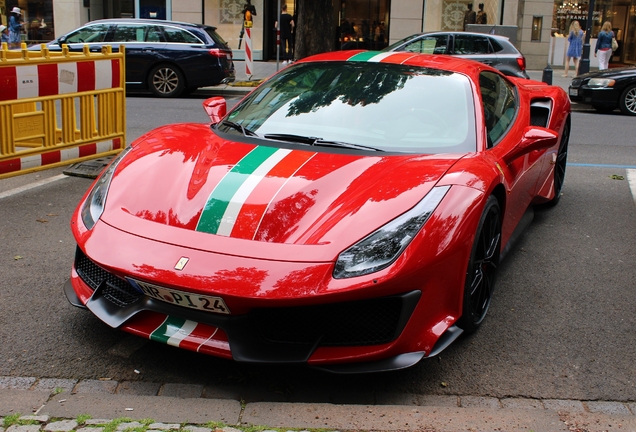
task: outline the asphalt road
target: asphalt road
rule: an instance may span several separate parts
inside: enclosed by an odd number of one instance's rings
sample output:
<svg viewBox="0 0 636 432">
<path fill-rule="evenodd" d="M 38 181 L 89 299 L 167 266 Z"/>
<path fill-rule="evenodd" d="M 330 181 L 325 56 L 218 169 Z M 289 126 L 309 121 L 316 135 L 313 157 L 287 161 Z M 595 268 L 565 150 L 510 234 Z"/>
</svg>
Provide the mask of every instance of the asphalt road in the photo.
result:
<svg viewBox="0 0 636 432">
<path fill-rule="evenodd" d="M 535 219 L 501 267 L 495 296 L 488 316 L 479 332 L 469 337 L 462 337 L 436 358 L 425 360 L 407 370 L 381 374 L 342 376 L 329 374 L 303 367 L 243 365 L 196 354 L 133 337 L 102 324 L 88 312 L 69 306 L 60 288 L 68 277 L 75 247 L 68 227 L 70 215 L 91 181 L 80 177 L 58 177 L 61 168 L 0 181 L 0 376 L 22 376 L 204 384 L 223 391 L 226 385 L 243 389 L 244 394 L 234 395 L 245 400 L 323 402 L 336 402 L 337 395 L 357 394 L 361 403 L 372 403 L 384 392 L 399 393 L 628 401 L 636 401 L 636 282 L 636 207 L 628 182 L 628 172 L 636 179 L 636 121 L 618 114 L 602 115 L 575 111 L 564 195 L 556 209 L 536 211 Z M 129 141 L 159 125 L 183 121 L 206 122 L 201 103 L 205 95 L 197 93 L 188 98 L 167 101 L 146 97 L 129 97 L 126 105 Z M 15 194 L 13 190 L 47 178 L 52 182 Z"/>
</svg>

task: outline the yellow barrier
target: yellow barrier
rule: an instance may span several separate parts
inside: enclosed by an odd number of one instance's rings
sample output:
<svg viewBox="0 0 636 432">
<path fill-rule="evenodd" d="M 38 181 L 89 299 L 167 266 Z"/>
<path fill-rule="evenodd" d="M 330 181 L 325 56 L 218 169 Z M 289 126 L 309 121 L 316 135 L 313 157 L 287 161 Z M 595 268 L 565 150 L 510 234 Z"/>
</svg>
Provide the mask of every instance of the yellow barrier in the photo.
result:
<svg viewBox="0 0 636 432">
<path fill-rule="evenodd" d="M 113 53 L 111 46 L 105 46 L 100 53 L 91 53 L 86 44 L 81 53 L 71 53 L 65 44 L 61 52 L 52 52 L 42 43 L 40 51 L 28 51 L 24 42 L 20 50 L 9 51 L 5 42 L 0 51 L 0 178 L 2 178 L 118 153 L 125 147 L 126 114 L 125 107 L 125 47 L 120 45 L 118 53 Z"/>
</svg>

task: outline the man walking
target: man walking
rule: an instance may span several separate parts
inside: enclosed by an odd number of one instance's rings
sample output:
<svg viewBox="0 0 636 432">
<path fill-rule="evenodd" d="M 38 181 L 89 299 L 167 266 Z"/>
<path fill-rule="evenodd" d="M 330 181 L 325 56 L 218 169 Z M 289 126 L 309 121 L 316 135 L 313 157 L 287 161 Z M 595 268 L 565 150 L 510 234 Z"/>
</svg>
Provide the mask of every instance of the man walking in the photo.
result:
<svg viewBox="0 0 636 432">
<path fill-rule="evenodd" d="M 292 62 L 293 58 L 293 52 L 292 35 L 295 24 L 292 16 L 287 11 L 287 5 L 283 3 L 280 19 L 280 27 L 281 57 L 283 60 L 283 65 L 285 65 Z M 278 20 L 274 25 L 278 29 Z"/>
</svg>

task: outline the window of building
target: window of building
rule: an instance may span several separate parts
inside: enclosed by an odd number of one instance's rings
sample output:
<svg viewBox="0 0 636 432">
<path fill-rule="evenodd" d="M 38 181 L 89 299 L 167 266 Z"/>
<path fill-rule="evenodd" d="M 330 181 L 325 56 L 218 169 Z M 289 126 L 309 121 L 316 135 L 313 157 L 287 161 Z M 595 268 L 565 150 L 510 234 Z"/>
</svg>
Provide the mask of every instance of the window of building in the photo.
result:
<svg viewBox="0 0 636 432">
<path fill-rule="evenodd" d="M 22 14 L 22 19 L 24 24 L 22 36 L 22 40 L 28 44 L 38 43 L 51 41 L 55 38 L 54 31 L 53 0 L 26 0 L 16 1 L 0 0 L 0 23 L 4 25 L 8 25 L 8 18 L 10 11 L 14 6 L 18 6 L 21 10 Z"/>
</svg>

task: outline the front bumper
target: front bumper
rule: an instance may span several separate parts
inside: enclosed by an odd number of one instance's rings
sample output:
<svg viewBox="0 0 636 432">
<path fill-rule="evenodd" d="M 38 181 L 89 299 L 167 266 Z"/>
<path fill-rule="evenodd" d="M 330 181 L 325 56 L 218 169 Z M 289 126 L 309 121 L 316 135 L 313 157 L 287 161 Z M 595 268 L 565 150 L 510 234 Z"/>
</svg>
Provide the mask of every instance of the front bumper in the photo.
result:
<svg viewBox="0 0 636 432">
<path fill-rule="evenodd" d="M 584 85 L 579 87 L 569 87 L 568 92 L 571 101 L 603 108 L 613 108 L 617 107 L 618 96 L 615 89 L 610 87 L 602 88 Z"/>
</svg>

